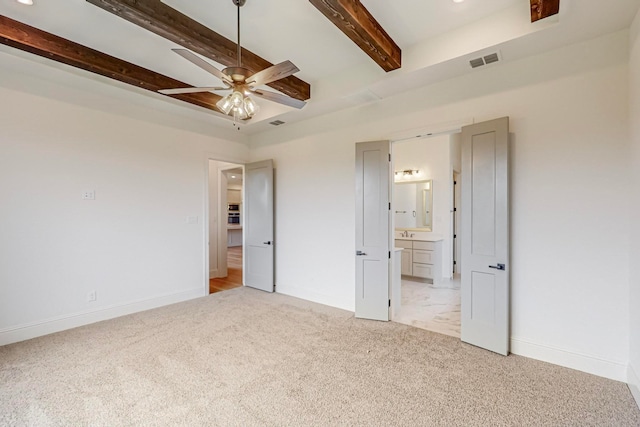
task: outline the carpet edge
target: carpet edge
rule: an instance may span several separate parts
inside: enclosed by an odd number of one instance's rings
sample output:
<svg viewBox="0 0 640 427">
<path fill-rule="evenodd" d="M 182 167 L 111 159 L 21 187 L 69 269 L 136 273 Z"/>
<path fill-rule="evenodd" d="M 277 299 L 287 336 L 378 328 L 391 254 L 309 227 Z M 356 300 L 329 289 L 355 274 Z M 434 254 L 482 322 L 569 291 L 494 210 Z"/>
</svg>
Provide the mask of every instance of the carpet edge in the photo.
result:
<svg viewBox="0 0 640 427">
<path fill-rule="evenodd" d="M 0 329 L 0 346 L 6 345 L 46 335 L 130 314 L 189 300 L 203 296 L 203 288 L 199 287 L 183 291 L 156 296 L 152 298 L 137 300 L 89 310 L 67 314 L 33 322 Z"/>
</svg>

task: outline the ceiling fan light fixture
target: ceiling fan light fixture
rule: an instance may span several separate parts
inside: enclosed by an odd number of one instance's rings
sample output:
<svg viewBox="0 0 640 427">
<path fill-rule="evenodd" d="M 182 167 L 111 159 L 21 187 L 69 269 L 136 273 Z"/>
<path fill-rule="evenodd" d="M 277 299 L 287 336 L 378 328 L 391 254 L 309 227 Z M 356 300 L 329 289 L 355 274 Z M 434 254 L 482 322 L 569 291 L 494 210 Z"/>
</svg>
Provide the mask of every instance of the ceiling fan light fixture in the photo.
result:
<svg viewBox="0 0 640 427">
<path fill-rule="evenodd" d="M 248 117 L 253 117 L 258 111 L 259 110 L 259 106 L 257 105 L 253 99 L 247 96 L 244 100 L 244 108 L 247 113 Z"/>
<path fill-rule="evenodd" d="M 247 113 L 243 107 L 234 107 L 233 110 L 234 121 L 237 123 L 238 120 L 244 120 L 250 117 L 248 115 Z"/>
<path fill-rule="evenodd" d="M 243 105 L 244 97 L 242 93 L 236 90 L 234 90 L 230 97 L 230 100 L 234 108 L 238 108 L 242 106 Z"/>
<path fill-rule="evenodd" d="M 229 114 L 234 106 L 231 100 L 231 94 L 229 94 L 224 97 L 217 102 L 216 105 L 220 111 L 227 115 Z"/>
</svg>

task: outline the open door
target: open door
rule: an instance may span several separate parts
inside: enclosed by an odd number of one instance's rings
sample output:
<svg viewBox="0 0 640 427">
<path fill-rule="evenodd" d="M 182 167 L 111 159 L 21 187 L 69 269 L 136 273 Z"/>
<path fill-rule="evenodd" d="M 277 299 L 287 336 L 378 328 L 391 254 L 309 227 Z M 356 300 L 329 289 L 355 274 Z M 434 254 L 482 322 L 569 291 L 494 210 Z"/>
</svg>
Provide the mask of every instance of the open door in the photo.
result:
<svg viewBox="0 0 640 427">
<path fill-rule="evenodd" d="M 274 214 L 273 191 L 273 163 L 271 159 L 259 162 L 245 165 L 245 220 L 243 228 L 245 234 L 244 251 L 244 285 L 269 292 L 274 292 Z"/>
<path fill-rule="evenodd" d="M 391 179 L 390 160 L 390 141 L 356 143 L 356 243 L 355 247 L 356 283 L 355 316 L 359 318 L 389 321 L 390 222 L 390 184 Z"/>
<path fill-rule="evenodd" d="M 509 272 L 509 211 L 508 188 L 508 153 L 509 119 L 504 118 L 468 126 L 462 128 L 462 216 L 461 323 L 461 340 L 506 356 L 509 352 L 510 331 L 509 326 L 510 312 L 509 307 L 510 295 Z"/>
</svg>

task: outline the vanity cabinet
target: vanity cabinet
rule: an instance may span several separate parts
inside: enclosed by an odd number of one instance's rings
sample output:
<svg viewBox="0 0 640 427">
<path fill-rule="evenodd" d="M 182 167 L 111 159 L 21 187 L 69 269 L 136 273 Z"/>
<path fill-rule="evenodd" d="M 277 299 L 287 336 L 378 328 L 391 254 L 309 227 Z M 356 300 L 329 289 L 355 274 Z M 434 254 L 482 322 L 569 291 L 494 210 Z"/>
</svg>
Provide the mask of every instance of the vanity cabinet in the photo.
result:
<svg viewBox="0 0 640 427">
<path fill-rule="evenodd" d="M 441 240 L 433 241 L 395 239 L 395 247 L 402 248 L 401 261 L 401 275 L 435 280 L 439 281 L 442 277 L 441 268 L 442 270 L 442 261 Z"/>
</svg>

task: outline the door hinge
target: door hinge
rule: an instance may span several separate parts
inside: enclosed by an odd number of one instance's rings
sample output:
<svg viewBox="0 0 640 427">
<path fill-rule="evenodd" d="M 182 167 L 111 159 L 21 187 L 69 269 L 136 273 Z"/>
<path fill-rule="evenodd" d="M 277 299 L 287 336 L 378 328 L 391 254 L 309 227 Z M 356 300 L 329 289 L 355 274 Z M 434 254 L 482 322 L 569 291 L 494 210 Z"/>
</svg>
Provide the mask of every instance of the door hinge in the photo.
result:
<svg viewBox="0 0 640 427">
<path fill-rule="evenodd" d="M 454 239 L 457 238 L 457 236 L 455 233 L 453 237 Z"/>
<path fill-rule="evenodd" d="M 457 210 L 458 209 L 454 207 L 453 211 L 456 212 Z"/>
<path fill-rule="evenodd" d="M 391 162 L 391 154 L 388 155 L 389 159 L 389 162 Z"/>
<path fill-rule="evenodd" d="M 454 185 L 457 185 L 457 181 L 454 180 Z"/>
<path fill-rule="evenodd" d="M 388 206 L 389 204 L 389 210 L 391 210 L 391 203 L 389 202 Z"/>
<path fill-rule="evenodd" d="M 391 259 L 391 253 L 389 250 L 388 254 L 388 258 Z"/>
<path fill-rule="evenodd" d="M 391 307 L 391 301 L 389 298 L 388 302 L 388 306 Z"/>
<path fill-rule="evenodd" d="M 453 263 L 455 265 L 457 265 L 457 261 L 454 260 Z"/>
</svg>

